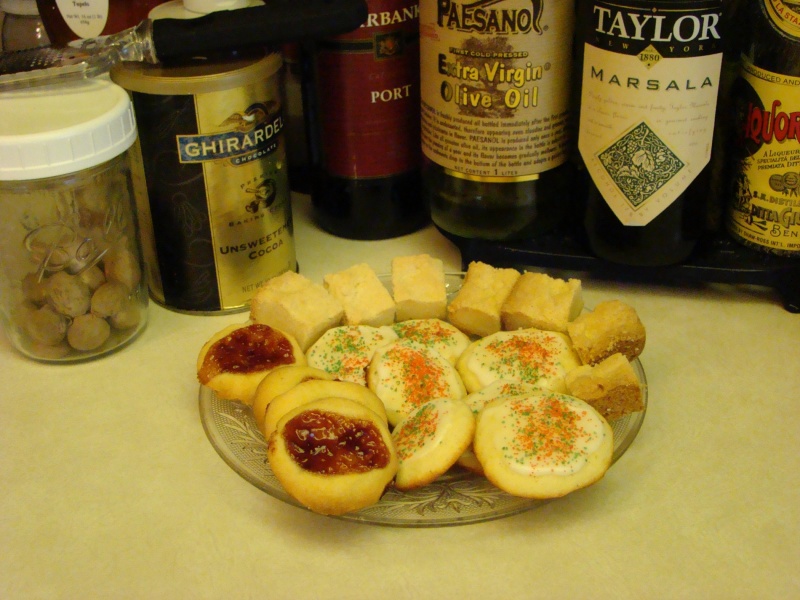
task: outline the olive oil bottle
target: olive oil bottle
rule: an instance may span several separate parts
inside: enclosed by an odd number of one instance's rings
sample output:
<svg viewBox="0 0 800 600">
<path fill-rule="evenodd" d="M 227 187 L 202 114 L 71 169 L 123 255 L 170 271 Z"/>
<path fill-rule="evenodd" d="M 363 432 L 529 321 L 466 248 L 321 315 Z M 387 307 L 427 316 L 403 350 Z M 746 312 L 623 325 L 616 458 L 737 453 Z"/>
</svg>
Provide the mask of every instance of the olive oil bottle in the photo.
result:
<svg viewBox="0 0 800 600">
<path fill-rule="evenodd" d="M 568 160 L 570 125 L 569 97 L 574 25 L 574 3 L 570 0 L 504 0 L 482 3 L 477 9 L 475 3 L 462 0 L 420 0 L 421 108 L 423 163 L 423 193 L 435 224 L 444 231 L 463 237 L 496 240 L 523 239 L 551 229 L 562 219 L 567 209 L 571 175 Z"/>
<path fill-rule="evenodd" d="M 578 149 L 587 174 L 584 221 L 588 243 L 594 254 L 609 261 L 640 266 L 658 266 L 681 262 L 691 254 L 705 228 L 707 203 L 711 180 L 710 160 L 722 62 L 721 0 L 580 0 L 578 17 L 582 55 Z"/>
</svg>

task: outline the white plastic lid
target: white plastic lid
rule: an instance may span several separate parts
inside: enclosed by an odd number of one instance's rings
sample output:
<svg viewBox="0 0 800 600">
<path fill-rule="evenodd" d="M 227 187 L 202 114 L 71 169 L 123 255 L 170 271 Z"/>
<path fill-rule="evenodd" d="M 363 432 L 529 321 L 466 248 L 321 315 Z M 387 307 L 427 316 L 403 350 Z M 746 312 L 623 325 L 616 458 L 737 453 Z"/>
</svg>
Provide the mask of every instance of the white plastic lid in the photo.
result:
<svg viewBox="0 0 800 600">
<path fill-rule="evenodd" d="M 69 84 L 0 93 L 0 181 L 29 180 L 57 176 L 75 172 L 98 165 L 125 152 L 135 141 L 137 133 L 133 108 L 126 91 L 106 77 L 99 77 Z"/>
<path fill-rule="evenodd" d="M 190 19 L 200 17 L 213 12 L 238 9 L 256 6 L 263 4 L 262 0 L 173 0 L 159 5 L 155 7 L 149 12 L 148 17 L 153 20 L 158 19 L 167 18 Z"/>
</svg>

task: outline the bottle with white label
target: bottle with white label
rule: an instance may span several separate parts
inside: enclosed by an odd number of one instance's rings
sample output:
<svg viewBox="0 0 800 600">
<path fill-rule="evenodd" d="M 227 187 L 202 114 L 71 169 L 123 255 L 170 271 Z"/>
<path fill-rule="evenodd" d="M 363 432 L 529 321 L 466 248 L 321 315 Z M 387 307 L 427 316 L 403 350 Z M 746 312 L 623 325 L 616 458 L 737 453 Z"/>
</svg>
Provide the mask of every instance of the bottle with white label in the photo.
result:
<svg viewBox="0 0 800 600">
<path fill-rule="evenodd" d="M 553 228 L 567 212 L 572 166 L 568 163 L 570 131 L 569 99 L 575 3 L 570 0 L 501 0 L 476 7 L 476 3 L 462 0 L 421 0 L 420 4 L 422 145 L 425 161 L 423 168 L 423 189 L 434 223 L 443 230 L 460 237 L 494 240 L 524 239 Z"/>
<path fill-rule="evenodd" d="M 166 0 L 83 0 L 79 2 L 72 0 L 35 0 L 46 30 L 52 43 L 58 46 L 67 45 L 70 41 L 113 34 L 138 24 L 148 17 L 149 11 Z"/>
<path fill-rule="evenodd" d="M 730 164 L 732 173 L 726 224 L 732 236 L 744 244 L 760 251 L 787 256 L 800 256 L 800 98 L 800 6 L 779 0 L 749 0 L 747 11 L 739 76 L 731 88 L 732 112 L 735 116 L 737 138 L 732 146 Z"/>
<path fill-rule="evenodd" d="M 578 16 L 579 41 L 582 45 L 580 112 L 578 148 L 588 176 L 584 220 L 589 246 L 597 256 L 615 262 L 634 265 L 655 266 L 679 263 L 689 257 L 703 231 L 710 180 L 710 161 L 722 61 L 721 0 L 581 0 Z"/>
</svg>

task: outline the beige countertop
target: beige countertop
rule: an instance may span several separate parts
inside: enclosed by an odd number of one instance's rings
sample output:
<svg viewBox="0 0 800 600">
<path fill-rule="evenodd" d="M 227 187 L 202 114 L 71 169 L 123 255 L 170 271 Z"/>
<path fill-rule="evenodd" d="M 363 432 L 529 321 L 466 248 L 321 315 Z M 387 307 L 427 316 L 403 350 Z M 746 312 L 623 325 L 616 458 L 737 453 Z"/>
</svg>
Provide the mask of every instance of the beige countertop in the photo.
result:
<svg viewBox="0 0 800 600">
<path fill-rule="evenodd" d="M 195 360 L 202 343 L 225 325 L 246 320 L 246 313 L 220 316 L 185 316 L 151 304 L 148 327 L 132 345 L 97 361 L 65 366 L 42 365 L 22 357 L 0 335 L 0 598 L 6 600 L 50 598 L 111 599 L 428 599 L 512 598 L 585 599 L 788 599 L 800 595 L 800 316 L 786 312 L 772 291 L 751 287 L 709 286 L 686 288 L 607 284 L 584 279 L 586 305 L 616 296 L 635 306 L 649 333 L 641 360 L 649 382 L 649 407 L 642 429 L 630 449 L 595 486 L 515 516 L 479 524 L 426 529 L 380 527 L 327 518 L 288 505 L 265 494 L 234 472 L 210 446 L 199 417 Z M 296 236 L 301 272 L 315 280 L 357 262 L 367 262 L 379 272 L 388 272 L 392 256 L 426 252 L 442 257 L 448 270 L 460 270 L 459 252 L 433 228 L 393 240 L 364 243 L 324 235 L 310 223 L 310 202 L 301 196 L 295 202 Z"/>
</svg>

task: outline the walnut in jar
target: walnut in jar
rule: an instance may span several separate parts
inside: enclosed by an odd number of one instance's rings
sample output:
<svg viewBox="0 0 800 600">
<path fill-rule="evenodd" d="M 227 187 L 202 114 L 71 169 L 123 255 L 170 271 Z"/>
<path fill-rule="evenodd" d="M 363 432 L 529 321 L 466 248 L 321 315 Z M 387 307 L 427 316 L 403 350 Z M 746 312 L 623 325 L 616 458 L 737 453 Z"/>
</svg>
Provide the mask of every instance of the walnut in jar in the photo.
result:
<svg viewBox="0 0 800 600">
<path fill-rule="evenodd" d="M 104 259 L 104 271 L 107 280 L 112 280 L 120 282 L 124 284 L 132 291 L 137 287 L 141 279 L 141 269 L 135 255 L 126 248 L 121 247 L 109 250 Z"/>
<path fill-rule="evenodd" d="M 91 292 L 88 285 L 82 281 L 79 277 L 60 271 L 51 276 L 47 281 L 48 293 L 48 302 L 57 312 L 66 316 L 75 317 L 82 315 L 89 311 L 90 306 Z"/>
<path fill-rule="evenodd" d="M 72 323 L 67 330 L 67 339 L 69 344 L 75 349 L 81 351 L 90 351 L 95 349 L 102 345 L 109 337 L 111 328 L 105 319 L 89 313 L 75 317 Z"/>
<path fill-rule="evenodd" d="M 141 319 L 141 310 L 137 303 L 132 300 L 128 300 L 126 306 L 121 310 L 113 315 L 108 319 L 111 325 L 116 329 L 123 330 L 132 328 L 138 326 Z"/>
<path fill-rule="evenodd" d="M 78 276 L 83 282 L 87 284 L 91 291 L 96 291 L 106 280 L 103 271 L 96 265 L 94 265 L 80 272 Z"/>
<path fill-rule="evenodd" d="M 46 301 L 47 293 L 47 282 L 36 273 L 27 273 L 23 279 L 22 278 L 21 286 L 24 297 L 34 303 L 40 305 Z"/>
<path fill-rule="evenodd" d="M 128 288 L 122 283 L 111 280 L 99 286 L 92 296 L 91 301 L 91 312 L 97 316 L 105 318 L 116 314 L 123 310 L 127 304 L 129 293 Z"/>
<path fill-rule="evenodd" d="M 65 338 L 67 330 L 67 319 L 49 306 L 46 305 L 40 308 L 29 306 L 22 307 L 18 314 L 24 331 L 32 341 L 47 346 L 54 346 L 62 342 Z"/>
</svg>

